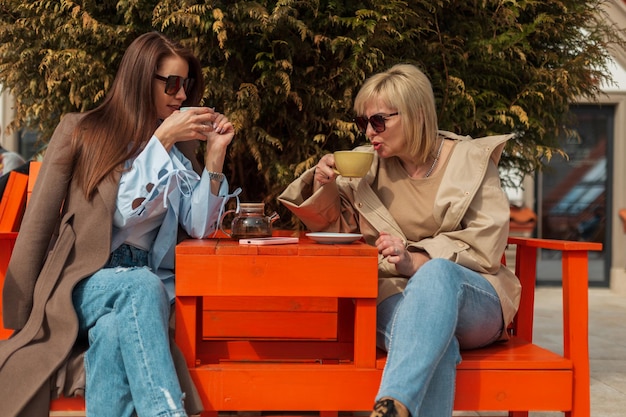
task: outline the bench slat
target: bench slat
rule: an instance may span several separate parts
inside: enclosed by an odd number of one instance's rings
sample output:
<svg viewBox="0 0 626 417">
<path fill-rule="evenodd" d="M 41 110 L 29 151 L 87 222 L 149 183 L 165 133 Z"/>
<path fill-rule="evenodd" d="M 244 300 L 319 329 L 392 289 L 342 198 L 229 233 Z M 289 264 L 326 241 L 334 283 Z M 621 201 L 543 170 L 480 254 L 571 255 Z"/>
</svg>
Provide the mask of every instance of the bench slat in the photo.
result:
<svg viewBox="0 0 626 417">
<path fill-rule="evenodd" d="M 573 364 L 571 360 L 549 350 L 528 342 L 518 337 L 513 337 L 505 343 L 499 343 L 480 349 L 462 351 L 462 361 L 457 368 L 459 370 L 509 370 L 513 371 L 522 370 L 573 370 Z M 379 351 L 376 365 L 378 369 L 383 369 L 385 362 L 386 356 L 384 352 Z"/>
<path fill-rule="evenodd" d="M 344 410 L 369 410 L 376 392 L 383 370 L 359 369 L 347 364 L 312 364 L 308 365 L 283 363 L 277 364 L 249 364 L 238 362 L 192 368 L 191 373 L 196 384 L 202 388 L 211 408 L 217 410 L 255 411 L 260 409 L 304 411 L 311 410 L 329 411 Z M 571 408 L 573 394 L 566 388 L 572 384 L 572 372 L 563 370 L 547 372 L 540 370 L 519 371 L 514 373 L 500 370 L 460 370 L 457 377 L 457 385 L 461 383 L 463 390 L 455 397 L 455 409 L 492 411 L 503 410 L 557 410 Z"/>
<path fill-rule="evenodd" d="M 11 171 L 3 194 L 0 203 L 0 232 L 18 232 L 23 215 L 26 201 L 26 193 L 28 180 L 28 176 L 24 174 L 15 171 Z"/>
</svg>

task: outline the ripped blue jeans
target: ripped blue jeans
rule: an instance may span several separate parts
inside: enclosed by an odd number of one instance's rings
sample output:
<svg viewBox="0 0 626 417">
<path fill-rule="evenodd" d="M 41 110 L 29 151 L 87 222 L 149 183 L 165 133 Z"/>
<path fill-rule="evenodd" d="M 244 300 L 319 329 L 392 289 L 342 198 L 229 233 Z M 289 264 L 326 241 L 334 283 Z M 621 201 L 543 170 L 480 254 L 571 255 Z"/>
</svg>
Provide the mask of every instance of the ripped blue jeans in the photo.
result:
<svg viewBox="0 0 626 417">
<path fill-rule="evenodd" d="M 500 301 L 494 288 L 486 279 L 476 272 L 444 259 L 432 259 L 427 262 L 411 277 L 404 292 L 392 296 L 382 302 L 377 308 L 377 345 L 389 352 L 376 400 L 386 397 L 394 398 L 406 406 L 413 417 L 452 417 L 455 389 L 456 367 L 461 360 L 460 350 L 478 348 L 494 342 L 500 338 L 504 326 Z"/>
<path fill-rule="evenodd" d="M 168 332 L 170 305 L 165 289 L 160 279 L 147 266 L 147 253 L 124 245 L 121 249 L 115 251 L 104 268 L 79 283 L 73 292 L 73 302 L 79 321 L 79 337 L 88 339 L 89 347 L 85 355 L 86 387 L 85 396 L 87 417 L 129 417 L 133 416 L 168 417 L 187 417 L 183 405 L 183 397 L 171 355 Z"/>
</svg>

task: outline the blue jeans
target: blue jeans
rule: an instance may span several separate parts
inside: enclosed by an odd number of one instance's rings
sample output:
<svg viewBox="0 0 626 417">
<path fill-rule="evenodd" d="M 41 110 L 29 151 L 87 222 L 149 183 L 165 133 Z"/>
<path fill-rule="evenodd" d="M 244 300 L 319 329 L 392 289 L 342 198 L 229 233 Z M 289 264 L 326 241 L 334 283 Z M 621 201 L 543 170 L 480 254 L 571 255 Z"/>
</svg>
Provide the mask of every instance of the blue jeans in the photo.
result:
<svg viewBox="0 0 626 417">
<path fill-rule="evenodd" d="M 405 405 L 413 417 L 443 417 L 452 416 L 456 373 L 456 367 L 461 360 L 460 349 L 469 349 L 481 347 L 498 340 L 503 330 L 503 318 L 499 299 L 492 285 L 478 273 L 444 259 L 432 259 L 425 264 L 411 277 L 404 292 L 384 300 L 379 306 L 377 312 L 377 343 L 379 347 L 388 350 L 388 356 L 381 383 L 376 400 L 386 397 L 394 398 Z"/>
<path fill-rule="evenodd" d="M 73 303 L 79 319 L 79 337 L 88 339 L 89 347 L 85 355 L 86 387 L 86 416 L 91 417 L 128 417 L 138 415 L 142 417 L 187 417 L 183 405 L 183 397 L 171 355 L 168 332 L 169 326 L 170 305 L 163 283 L 150 269 L 143 267 L 110 267 L 102 269 L 79 283 L 73 292 Z"/>
</svg>

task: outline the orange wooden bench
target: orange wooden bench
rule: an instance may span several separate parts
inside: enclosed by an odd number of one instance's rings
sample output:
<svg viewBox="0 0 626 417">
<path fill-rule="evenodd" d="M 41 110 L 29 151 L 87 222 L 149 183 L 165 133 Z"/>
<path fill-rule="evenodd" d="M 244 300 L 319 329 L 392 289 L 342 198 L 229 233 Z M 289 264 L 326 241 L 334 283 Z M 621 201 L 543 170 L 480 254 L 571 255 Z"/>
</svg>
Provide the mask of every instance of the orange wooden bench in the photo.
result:
<svg viewBox="0 0 626 417">
<path fill-rule="evenodd" d="M 375 249 L 362 245 L 310 245 L 301 249 L 312 258 L 305 262 L 309 283 L 291 287 L 290 294 L 280 289 L 299 272 L 290 268 L 283 251 L 293 251 L 294 245 L 247 248 L 248 254 L 240 255 L 241 248 L 232 241 L 218 251 L 215 240 L 182 242 L 177 249 L 177 341 L 187 358 L 190 369 L 208 410 L 203 415 L 212 416 L 221 411 L 281 411 L 294 412 L 317 411 L 326 417 L 342 412 L 370 410 L 386 357 L 374 347 L 375 293 L 376 284 Z M 509 342 L 463 353 L 463 361 L 458 368 L 455 410 L 506 411 L 509 416 L 526 416 L 528 411 L 561 411 L 571 417 L 589 417 L 588 299 L 587 252 L 602 249 L 598 243 L 557 241 L 526 238 L 510 238 L 508 242 L 516 247 L 516 272 L 522 281 L 523 289 L 520 310 L 511 329 L 512 338 Z M 532 343 L 535 277 L 538 247 L 562 252 L 563 304 L 563 354 L 551 352 Z M 84 401 L 79 398 L 64 398 L 52 401 L 50 415 L 71 414 L 84 410 Z M 3 255 L 10 253 L 17 232 L 0 234 Z M 333 277 L 340 271 L 346 276 L 339 295 L 328 289 L 337 287 Z M 0 285 L 4 279 L 9 256 L 0 257 Z M 28 189 L 32 189 L 40 164 L 32 163 Z M 207 269 L 205 258 L 220 255 L 214 269 Z M 311 253 L 330 252 L 329 260 L 322 262 Z M 0 328 L 0 338 L 8 338 L 9 331 Z M 262 285 L 261 278 L 269 279 L 273 286 Z M 218 278 L 207 288 L 208 277 Z M 369 284 L 363 284 L 361 277 L 369 277 Z M 232 286 L 236 280 L 247 285 Z"/>
<path fill-rule="evenodd" d="M 366 245 L 315 245 L 302 239 L 298 245 L 245 248 L 230 240 L 184 241 L 177 248 L 177 343 L 181 347 L 208 411 L 202 415 L 213 416 L 222 411 L 287 411 L 292 413 L 317 411 L 326 416 L 336 416 L 338 412 L 367 411 L 371 409 L 385 362 L 385 354 L 374 347 L 375 335 L 373 313 L 376 294 L 376 250 L 367 254 Z M 519 312 L 510 330 L 512 337 L 509 342 L 462 353 L 463 361 L 458 368 L 455 410 L 504 411 L 510 416 L 527 416 L 529 411 L 561 411 L 571 417 L 588 417 L 590 410 L 587 328 L 588 318 L 588 251 L 602 249 L 598 243 L 555 241 L 527 238 L 510 238 L 509 243 L 516 246 L 516 271 L 522 282 L 523 290 Z M 563 354 L 552 352 L 532 343 L 534 295 L 538 247 L 562 252 L 564 340 Z"/>
</svg>

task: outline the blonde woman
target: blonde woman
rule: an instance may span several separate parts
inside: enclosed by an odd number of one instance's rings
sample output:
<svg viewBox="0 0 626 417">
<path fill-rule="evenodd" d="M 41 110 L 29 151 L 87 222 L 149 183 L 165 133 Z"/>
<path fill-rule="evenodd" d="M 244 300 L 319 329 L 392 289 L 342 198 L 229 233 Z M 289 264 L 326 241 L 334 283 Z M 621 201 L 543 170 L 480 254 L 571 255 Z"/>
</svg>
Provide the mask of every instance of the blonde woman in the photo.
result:
<svg viewBox="0 0 626 417">
<path fill-rule="evenodd" d="M 438 130 L 434 96 L 429 79 L 414 66 L 402 64 L 369 78 L 358 92 L 354 106 L 357 126 L 372 144 L 361 149 L 376 153 L 369 172 L 363 179 L 347 179 L 336 175 L 333 154 L 324 155 L 315 167 L 304 173 L 282 193 L 279 199 L 313 231 L 362 233 L 367 243 L 377 247 L 379 254 L 379 292 L 377 316 L 377 346 L 389 352 L 372 417 L 435 417 L 452 416 L 456 368 L 461 358 L 459 350 L 477 348 L 507 338 L 506 328 L 515 314 L 519 301 L 519 280 L 500 262 L 508 236 L 509 202 L 500 185 L 497 164 L 508 135 L 473 139 Z"/>
</svg>

